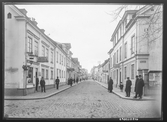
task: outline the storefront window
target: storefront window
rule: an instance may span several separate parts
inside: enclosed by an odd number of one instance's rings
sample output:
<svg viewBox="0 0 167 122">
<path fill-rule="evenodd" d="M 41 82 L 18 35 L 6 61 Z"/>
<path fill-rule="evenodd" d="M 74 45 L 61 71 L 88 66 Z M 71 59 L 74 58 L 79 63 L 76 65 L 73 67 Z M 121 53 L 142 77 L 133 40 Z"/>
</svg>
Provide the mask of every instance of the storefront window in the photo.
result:
<svg viewBox="0 0 167 122">
<path fill-rule="evenodd" d="M 33 83 L 33 68 L 31 66 L 28 71 L 27 81 L 28 85 L 29 83 Z"/>
</svg>

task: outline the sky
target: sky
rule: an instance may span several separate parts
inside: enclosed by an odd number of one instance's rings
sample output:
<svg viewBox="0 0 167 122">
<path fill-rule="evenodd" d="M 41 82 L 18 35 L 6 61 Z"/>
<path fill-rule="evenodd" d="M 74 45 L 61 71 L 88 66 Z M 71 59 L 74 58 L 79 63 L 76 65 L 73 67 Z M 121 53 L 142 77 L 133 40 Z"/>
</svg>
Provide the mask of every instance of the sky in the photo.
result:
<svg viewBox="0 0 167 122">
<path fill-rule="evenodd" d="M 90 71 L 93 66 L 97 66 L 100 62 L 101 65 L 105 60 L 109 58 L 108 52 L 112 47 L 112 42 L 110 42 L 110 41 L 112 34 L 116 27 L 119 21 L 119 19 L 112 22 L 112 16 L 108 14 L 120 6 L 121 5 L 109 4 L 55 4 L 50 5 L 46 4 L 25 5 L 21 4 L 23 5 L 15 5 L 19 8 L 23 8 L 27 10 L 27 16 L 33 18 L 37 21 L 38 25 L 37 25 L 40 29 L 44 29 L 45 30 L 45 34 L 47 35 L 55 41 L 62 43 L 71 43 L 71 50 L 73 54 L 72 57 L 74 58 L 78 58 L 79 61 L 81 66 L 86 69 L 87 69 L 89 73 Z"/>
</svg>

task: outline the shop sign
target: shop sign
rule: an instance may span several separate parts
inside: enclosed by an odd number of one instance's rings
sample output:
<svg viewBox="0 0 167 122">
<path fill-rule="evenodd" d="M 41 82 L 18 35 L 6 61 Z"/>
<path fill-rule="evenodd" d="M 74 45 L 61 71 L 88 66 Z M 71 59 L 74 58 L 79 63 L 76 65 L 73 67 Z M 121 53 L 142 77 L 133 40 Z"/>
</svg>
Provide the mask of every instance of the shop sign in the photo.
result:
<svg viewBox="0 0 167 122">
<path fill-rule="evenodd" d="M 48 57 L 38 57 L 37 62 L 48 62 Z"/>
</svg>

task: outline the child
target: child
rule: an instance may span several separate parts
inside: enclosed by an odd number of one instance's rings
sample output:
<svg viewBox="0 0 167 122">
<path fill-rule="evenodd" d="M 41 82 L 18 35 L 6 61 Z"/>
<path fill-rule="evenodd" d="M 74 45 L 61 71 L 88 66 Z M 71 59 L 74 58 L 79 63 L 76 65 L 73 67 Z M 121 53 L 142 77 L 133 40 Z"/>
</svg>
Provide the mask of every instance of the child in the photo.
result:
<svg viewBox="0 0 167 122">
<path fill-rule="evenodd" d="M 124 83 L 120 82 L 120 87 L 122 93 L 123 91 L 123 84 Z"/>
</svg>

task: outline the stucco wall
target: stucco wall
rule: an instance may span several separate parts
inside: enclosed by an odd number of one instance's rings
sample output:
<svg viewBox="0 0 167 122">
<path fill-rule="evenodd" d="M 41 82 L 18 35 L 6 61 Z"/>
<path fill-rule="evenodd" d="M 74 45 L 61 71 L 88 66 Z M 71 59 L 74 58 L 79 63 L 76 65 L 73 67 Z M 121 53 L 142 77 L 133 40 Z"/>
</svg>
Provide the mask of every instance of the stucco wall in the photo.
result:
<svg viewBox="0 0 167 122">
<path fill-rule="evenodd" d="M 22 67 L 25 63 L 25 21 L 23 20 L 17 20 L 16 21 L 15 16 L 21 16 L 13 10 L 10 6 L 6 5 L 5 6 L 5 17 L 4 15 L 5 23 L 5 88 L 23 88 L 23 69 Z M 12 18 L 11 19 L 7 19 L 7 14 L 10 12 L 12 14 Z"/>
</svg>

